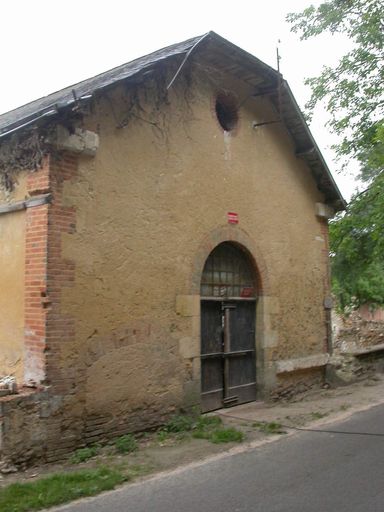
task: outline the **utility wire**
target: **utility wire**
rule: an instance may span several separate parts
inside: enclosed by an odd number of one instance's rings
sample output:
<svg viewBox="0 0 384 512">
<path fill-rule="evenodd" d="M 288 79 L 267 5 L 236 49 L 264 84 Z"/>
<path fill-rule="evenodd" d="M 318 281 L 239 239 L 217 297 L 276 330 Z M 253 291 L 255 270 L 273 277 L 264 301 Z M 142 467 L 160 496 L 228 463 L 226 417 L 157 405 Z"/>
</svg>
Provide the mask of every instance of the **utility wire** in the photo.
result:
<svg viewBox="0 0 384 512">
<path fill-rule="evenodd" d="M 277 422 L 282 428 L 300 431 L 310 432 L 325 433 L 348 435 L 372 436 L 377 437 L 384 437 L 384 433 L 357 432 L 345 431 L 338 430 L 318 429 L 308 428 L 285 425 Z M 235 419 L 243 421 L 253 421 L 248 419 L 226 414 L 222 414 L 221 416 Z M 270 422 L 262 421 L 257 421 L 258 424 L 267 426 Z"/>
<path fill-rule="evenodd" d="M 337 434 L 348 435 L 372 436 L 379 437 L 384 437 L 384 433 L 379 433 L 361 432 L 332 430 L 322 429 L 300 428 L 302 427 L 289 426 L 281 424 L 283 428 L 291 429 L 301 431 L 327 433 Z"/>
</svg>

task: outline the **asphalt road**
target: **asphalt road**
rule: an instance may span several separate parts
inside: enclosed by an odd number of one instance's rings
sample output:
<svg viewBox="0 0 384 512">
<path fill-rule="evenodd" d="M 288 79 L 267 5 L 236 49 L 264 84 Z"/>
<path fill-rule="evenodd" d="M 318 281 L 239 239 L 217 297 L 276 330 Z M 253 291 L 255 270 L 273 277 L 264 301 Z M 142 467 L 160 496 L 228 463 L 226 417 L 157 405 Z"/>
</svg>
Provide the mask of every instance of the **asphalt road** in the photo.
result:
<svg viewBox="0 0 384 512">
<path fill-rule="evenodd" d="M 384 404 L 358 414 L 341 423 L 328 424 L 321 429 L 366 433 L 362 435 L 340 434 L 320 432 L 301 432 L 292 436 L 283 436 L 278 441 L 234 455 L 135 484 L 125 486 L 113 492 L 65 506 L 57 510 L 69 512 L 168 512 L 172 511 L 191 512 L 384 512 Z M 382 435 L 367 435 L 367 433 L 377 433 Z"/>
</svg>

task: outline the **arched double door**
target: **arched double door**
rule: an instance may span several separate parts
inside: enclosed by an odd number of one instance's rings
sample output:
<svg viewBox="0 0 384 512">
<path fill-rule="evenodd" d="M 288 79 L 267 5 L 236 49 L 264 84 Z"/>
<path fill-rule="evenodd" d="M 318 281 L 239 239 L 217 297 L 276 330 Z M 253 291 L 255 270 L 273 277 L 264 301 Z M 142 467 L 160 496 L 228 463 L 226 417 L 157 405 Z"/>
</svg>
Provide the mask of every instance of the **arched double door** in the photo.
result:
<svg viewBox="0 0 384 512">
<path fill-rule="evenodd" d="M 205 264 L 201 281 L 201 362 L 202 408 L 203 412 L 214 410 L 222 407 L 235 405 L 251 401 L 256 399 L 256 373 L 255 328 L 257 290 L 254 267 L 247 254 L 238 246 L 229 242 L 223 242 L 212 251 Z"/>
</svg>

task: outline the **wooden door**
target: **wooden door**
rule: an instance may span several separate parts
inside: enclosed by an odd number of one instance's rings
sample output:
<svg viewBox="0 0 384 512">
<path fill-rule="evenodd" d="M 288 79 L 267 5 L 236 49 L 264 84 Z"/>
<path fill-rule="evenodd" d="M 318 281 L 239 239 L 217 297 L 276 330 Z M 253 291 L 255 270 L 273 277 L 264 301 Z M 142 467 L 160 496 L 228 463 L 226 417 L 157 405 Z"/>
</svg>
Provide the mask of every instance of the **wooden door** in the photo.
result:
<svg viewBox="0 0 384 512">
<path fill-rule="evenodd" d="M 224 395 L 223 352 L 223 319 L 221 302 L 217 301 L 202 301 L 201 306 L 201 375 L 202 397 L 202 411 L 204 412 L 217 409 L 222 407 Z"/>
<path fill-rule="evenodd" d="M 201 311 L 201 370 L 202 392 L 202 408 L 203 412 L 256 400 L 255 330 L 255 301 L 224 301 L 202 300 Z"/>
<path fill-rule="evenodd" d="M 255 301 L 242 302 L 238 301 L 233 304 L 233 308 L 229 309 L 229 343 L 227 361 L 228 359 L 228 375 L 226 376 L 227 384 L 226 396 L 224 398 L 224 405 L 233 405 L 248 402 L 256 399 L 256 371 L 255 348 Z"/>
<path fill-rule="evenodd" d="M 238 246 L 229 242 L 223 242 L 212 251 L 205 264 L 201 281 L 201 359 L 202 411 L 207 411 L 255 400 L 256 396 L 255 326 L 256 306 L 256 296 L 255 277 L 251 263 L 245 252 Z"/>
</svg>

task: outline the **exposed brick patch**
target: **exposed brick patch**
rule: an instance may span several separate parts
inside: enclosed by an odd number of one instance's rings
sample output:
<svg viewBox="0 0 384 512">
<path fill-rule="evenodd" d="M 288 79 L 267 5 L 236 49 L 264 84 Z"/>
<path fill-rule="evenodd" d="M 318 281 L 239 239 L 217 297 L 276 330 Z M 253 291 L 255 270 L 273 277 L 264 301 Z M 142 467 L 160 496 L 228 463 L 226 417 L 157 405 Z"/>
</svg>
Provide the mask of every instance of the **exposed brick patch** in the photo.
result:
<svg viewBox="0 0 384 512">
<path fill-rule="evenodd" d="M 78 406 L 79 394 L 75 384 L 84 379 L 82 372 L 73 367 L 65 369 L 60 365 L 62 345 L 73 341 L 75 334 L 74 319 L 64 314 L 61 307 L 62 291 L 65 287 L 73 286 L 75 275 L 75 267 L 73 262 L 64 258 L 62 254 L 62 235 L 74 233 L 76 229 L 76 213 L 74 208 L 66 206 L 63 202 L 63 186 L 66 180 L 73 179 L 77 174 L 77 157 L 70 154 L 63 154 L 58 158 L 46 156 L 41 169 L 27 176 L 27 191 L 30 196 L 46 193 L 51 193 L 52 203 L 28 208 L 26 214 L 25 302 L 24 306 L 25 326 L 25 385 L 38 387 L 49 386 L 44 392 L 35 392 L 31 395 L 19 396 L 13 400 L 0 405 L 0 411 L 3 434 L 1 450 L 2 456 L 22 464 L 29 464 L 33 459 L 56 460 L 62 458 L 81 443 L 83 435 L 82 408 Z"/>
<path fill-rule="evenodd" d="M 313 369 L 302 370 L 298 370 L 291 373 L 280 374 L 277 379 L 277 386 L 272 391 L 269 398 L 272 400 L 279 400 L 290 399 L 299 394 L 314 388 L 319 388 L 324 382 L 325 368 L 311 368 Z"/>
<path fill-rule="evenodd" d="M 53 199 L 50 208 L 48 238 L 47 292 L 46 303 L 48 309 L 47 314 L 46 339 L 47 343 L 47 382 L 54 386 L 55 392 L 62 393 L 68 393 L 72 388 L 74 377 L 73 372 L 63 372 L 59 365 L 60 357 L 60 347 L 74 339 L 75 333 L 74 319 L 64 314 L 61 309 L 61 295 L 64 288 L 73 285 L 75 277 L 75 267 L 72 261 L 62 258 L 62 234 L 69 234 L 74 233 L 76 226 L 76 213 L 74 208 L 63 205 L 63 186 L 65 181 L 73 179 L 77 174 L 77 156 L 65 153 L 58 158 L 51 159 L 50 174 L 50 186 Z"/>
<path fill-rule="evenodd" d="M 42 168 L 36 172 L 29 174 L 27 184 L 28 193 L 32 196 L 38 194 L 50 192 L 52 196 L 52 203 L 29 208 L 26 215 L 26 255 L 25 290 L 25 385 L 49 384 L 54 386 L 56 391 L 67 392 L 72 385 L 73 375 L 63 375 L 58 365 L 60 348 L 60 344 L 65 343 L 74 337 L 74 320 L 62 314 L 61 307 L 61 292 L 64 287 L 74 285 L 74 263 L 63 258 L 61 235 L 65 233 L 74 233 L 76 226 L 75 212 L 73 208 L 63 205 L 63 183 L 77 175 L 77 156 L 64 154 L 58 158 L 46 157 Z"/>
<path fill-rule="evenodd" d="M 40 385 L 45 379 L 46 361 L 45 357 L 46 349 L 46 333 L 47 311 L 46 306 L 47 284 L 47 251 L 49 204 L 26 209 L 26 240 L 25 263 L 25 282 L 24 317 L 25 332 L 24 337 L 25 354 L 24 361 L 24 381 L 26 385 Z M 27 190 L 30 195 L 49 192 L 49 158 L 46 158 L 41 169 L 28 175 L 27 184 Z"/>
</svg>

